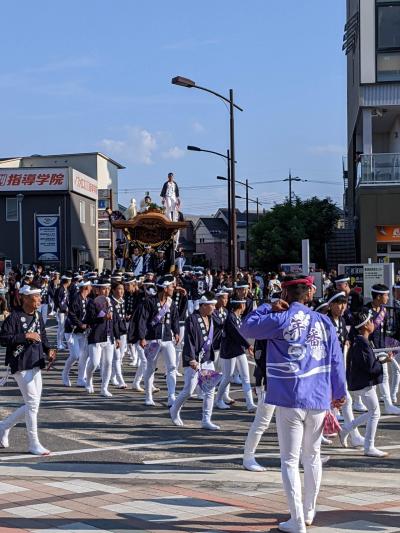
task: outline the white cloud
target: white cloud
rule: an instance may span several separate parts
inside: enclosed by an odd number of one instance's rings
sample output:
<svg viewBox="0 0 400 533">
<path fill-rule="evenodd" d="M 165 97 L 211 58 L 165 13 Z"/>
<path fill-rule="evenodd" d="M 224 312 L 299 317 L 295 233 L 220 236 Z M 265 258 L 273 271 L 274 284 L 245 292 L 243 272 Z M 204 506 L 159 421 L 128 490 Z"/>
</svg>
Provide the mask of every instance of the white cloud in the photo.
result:
<svg viewBox="0 0 400 533">
<path fill-rule="evenodd" d="M 197 121 L 195 121 L 192 126 L 194 131 L 197 133 L 203 133 L 205 130 L 204 126 L 199 122 Z"/>
<path fill-rule="evenodd" d="M 104 139 L 99 143 L 104 149 L 108 153 L 116 157 L 122 157 L 131 162 L 140 164 L 149 165 L 154 164 L 153 155 L 157 148 L 158 144 L 155 135 L 143 128 L 135 127 L 129 127 L 127 130 L 126 140 L 108 139 Z"/>
<path fill-rule="evenodd" d="M 174 160 L 181 159 L 185 154 L 185 150 L 182 149 L 177 146 L 175 146 L 170 148 L 162 153 L 162 157 L 166 159 L 176 159 Z"/>
<path fill-rule="evenodd" d="M 313 154 L 317 155 L 321 155 L 338 154 L 342 155 L 346 153 L 346 149 L 345 146 L 333 144 L 328 144 L 324 145 L 320 145 L 314 146 L 309 147 L 308 151 Z"/>
</svg>

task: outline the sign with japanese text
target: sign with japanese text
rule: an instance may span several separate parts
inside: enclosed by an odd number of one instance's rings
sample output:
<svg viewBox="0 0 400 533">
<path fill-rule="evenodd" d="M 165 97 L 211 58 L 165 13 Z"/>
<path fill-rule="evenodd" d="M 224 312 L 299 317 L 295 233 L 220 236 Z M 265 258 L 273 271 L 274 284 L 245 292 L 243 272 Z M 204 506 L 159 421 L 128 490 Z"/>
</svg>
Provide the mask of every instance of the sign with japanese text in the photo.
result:
<svg viewBox="0 0 400 533">
<path fill-rule="evenodd" d="M 72 191 L 92 199 L 97 200 L 98 195 L 97 182 L 96 180 L 74 169 L 72 170 L 71 187 Z"/>
<path fill-rule="evenodd" d="M 58 214 L 56 215 L 35 215 L 36 259 L 37 261 L 60 262 L 60 251 L 59 226 L 60 218 Z"/>
<path fill-rule="evenodd" d="M 13 192 L 16 194 L 22 191 L 41 191 L 64 190 L 68 190 L 68 168 L 0 168 L 0 192 Z"/>
<path fill-rule="evenodd" d="M 389 242 L 393 243 L 400 242 L 400 226 L 376 226 L 376 242 Z"/>
<path fill-rule="evenodd" d="M 385 284 L 384 264 L 365 264 L 364 267 L 364 295 L 369 298 L 371 294 L 371 289 L 373 285 L 378 284 Z"/>
</svg>

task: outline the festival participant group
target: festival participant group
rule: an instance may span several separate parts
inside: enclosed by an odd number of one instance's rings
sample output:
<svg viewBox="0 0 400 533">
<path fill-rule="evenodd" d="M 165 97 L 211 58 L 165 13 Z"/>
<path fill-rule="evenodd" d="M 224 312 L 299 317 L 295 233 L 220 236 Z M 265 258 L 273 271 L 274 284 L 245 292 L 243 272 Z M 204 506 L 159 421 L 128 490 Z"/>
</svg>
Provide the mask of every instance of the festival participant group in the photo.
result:
<svg viewBox="0 0 400 533">
<path fill-rule="evenodd" d="M 77 272 L 46 273 L 40 265 L 22 275 L 10 276 L 8 289 L 10 312 L 2 324 L 0 342 L 6 349 L 7 378 L 12 374 L 22 394 L 24 405 L 0 422 L 0 447 L 9 448 L 9 434 L 13 427 L 25 417 L 30 453 L 47 456 L 50 452 L 40 443 L 37 423 L 42 387 L 41 370 L 53 368 L 57 352 L 67 351 L 59 377 L 64 387 L 81 387 L 82 393 L 110 398 L 116 389 L 127 389 L 126 394 L 136 394 L 149 411 L 165 398 L 165 414 L 177 428 L 185 425 L 185 403 L 194 396 L 202 400 L 200 428 L 216 432 L 222 428 L 213 417 L 216 411 L 232 409 L 239 396 L 231 397 L 232 384 L 240 384 L 246 411 L 255 414 L 244 445 L 243 465 L 248 471 L 261 472 L 267 470 L 256 461 L 256 448 L 275 415 L 281 458 L 282 477 L 291 517 L 279 526 L 282 531 L 302 532 L 314 521 L 316 501 L 321 480 L 320 446 L 333 443 L 324 432 L 328 412 L 342 421 L 338 433 L 342 446 L 360 448 L 366 456 L 383 458 L 388 454 L 377 447 L 375 441 L 381 414 L 400 415 L 397 404 L 400 381 L 400 320 L 400 286 L 373 285 L 371 295 L 362 295 L 350 286 L 350 278 L 346 276 L 325 276 L 323 300 L 315 298 L 316 288 L 312 275 L 283 275 L 239 272 L 234 279 L 224 272 L 210 272 L 200 268 L 184 269 L 182 260 L 176 264 L 174 272 L 159 275 L 148 270 L 140 275 L 128 271 L 98 272 L 89 270 Z M 46 331 L 48 316 L 57 320 L 57 348 L 50 345 Z M 299 465 L 300 457 L 304 470 L 304 500 L 301 494 Z M 164 378 L 168 395 L 163 398 L 159 385 Z M 394 307 L 389 314 L 388 301 L 392 291 Z M 131 383 L 127 379 L 128 369 L 135 372 Z M 158 372 L 160 359 L 164 370 Z"/>
</svg>

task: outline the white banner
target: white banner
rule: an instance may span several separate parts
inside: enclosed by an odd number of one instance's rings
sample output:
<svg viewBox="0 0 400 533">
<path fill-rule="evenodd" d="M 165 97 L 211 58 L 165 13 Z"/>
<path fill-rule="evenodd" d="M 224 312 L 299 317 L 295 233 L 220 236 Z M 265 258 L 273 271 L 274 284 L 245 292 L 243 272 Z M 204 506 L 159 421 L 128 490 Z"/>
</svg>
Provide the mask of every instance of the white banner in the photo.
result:
<svg viewBox="0 0 400 533">
<path fill-rule="evenodd" d="M 97 200 L 98 195 L 97 184 L 96 180 L 74 169 L 72 171 L 72 182 L 71 187 L 72 191 L 92 199 Z"/>
<path fill-rule="evenodd" d="M 0 192 L 12 192 L 16 194 L 23 191 L 41 191 L 64 190 L 68 190 L 68 168 L 0 168 Z"/>
</svg>

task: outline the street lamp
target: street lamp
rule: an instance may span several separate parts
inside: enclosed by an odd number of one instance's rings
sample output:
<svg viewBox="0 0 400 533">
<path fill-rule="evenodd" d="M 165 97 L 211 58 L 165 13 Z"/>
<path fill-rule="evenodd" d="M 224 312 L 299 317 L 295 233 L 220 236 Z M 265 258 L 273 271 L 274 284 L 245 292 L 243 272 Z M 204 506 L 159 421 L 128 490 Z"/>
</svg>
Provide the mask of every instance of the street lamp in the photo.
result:
<svg viewBox="0 0 400 533">
<path fill-rule="evenodd" d="M 224 178 L 228 183 L 228 270 L 230 270 L 232 265 L 231 248 L 230 244 L 231 242 L 231 203 L 230 180 L 230 153 L 228 149 L 226 155 L 222 153 L 206 149 L 203 149 L 199 147 L 191 145 L 187 145 L 187 150 L 191 151 L 202 152 L 213 154 L 219 156 L 223 158 L 227 161 L 228 178 Z"/>
<path fill-rule="evenodd" d="M 230 193 L 231 201 L 231 219 L 230 223 L 231 229 L 231 237 L 232 259 L 231 269 L 234 277 L 236 276 L 237 264 L 237 236 L 236 217 L 235 194 L 235 154 L 234 131 L 234 108 L 238 109 L 239 111 L 243 111 L 243 109 L 234 103 L 233 90 L 229 89 L 229 98 L 226 97 L 210 89 L 197 85 L 193 80 L 180 76 L 176 76 L 171 81 L 172 84 L 182 86 L 188 88 L 196 88 L 214 95 L 221 99 L 229 104 L 230 124 L 230 167 L 231 189 Z"/>
<path fill-rule="evenodd" d="M 23 247 L 22 216 L 22 202 L 24 198 L 24 194 L 20 193 L 16 195 L 18 206 L 19 231 L 19 261 L 22 268 L 23 265 Z"/>
<path fill-rule="evenodd" d="M 289 182 L 289 203 L 291 207 L 292 205 L 292 183 L 293 181 L 298 182 L 306 182 L 309 180 L 298 178 L 300 177 L 292 177 L 291 175 L 291 171 L 289 171 L 289 177 L 282 180 L 282 181 L 286 181 Z"/>
</svg>

